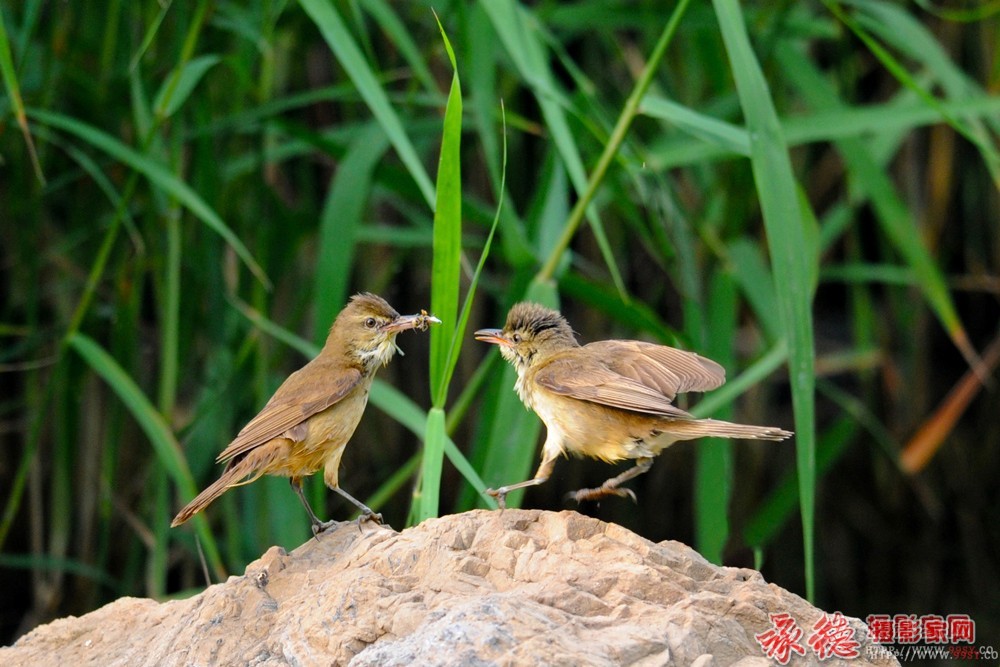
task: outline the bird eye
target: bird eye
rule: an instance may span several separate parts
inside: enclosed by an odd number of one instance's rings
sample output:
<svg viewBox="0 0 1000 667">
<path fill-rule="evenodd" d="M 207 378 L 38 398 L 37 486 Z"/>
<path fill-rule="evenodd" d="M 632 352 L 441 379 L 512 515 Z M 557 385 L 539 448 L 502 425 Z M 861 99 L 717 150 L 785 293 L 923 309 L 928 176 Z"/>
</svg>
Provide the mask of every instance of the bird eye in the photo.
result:
<svg viewBox="0 0 1000 667">
<path fill-rule="evenodd" d="M 375 328 L 377 323 L 375 319 L 376 318 L 370 317 L 365 320 L 365 327 L 369 329 L 373 329 Z"/>
<path fill-rule="evenodd" d="M 516 344 L 521 343 L 522 339 L 521 335 L 517 333 L 514 333 L 512 337 L 512 341 Z"/>
</svg>

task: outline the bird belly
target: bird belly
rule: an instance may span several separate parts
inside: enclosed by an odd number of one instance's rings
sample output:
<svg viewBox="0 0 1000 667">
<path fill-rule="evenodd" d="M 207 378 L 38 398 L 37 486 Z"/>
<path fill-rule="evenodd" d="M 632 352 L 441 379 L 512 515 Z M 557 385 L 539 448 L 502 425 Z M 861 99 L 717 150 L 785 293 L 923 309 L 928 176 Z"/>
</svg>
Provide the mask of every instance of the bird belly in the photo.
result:
<svg viewBox="0 0 1000 667">
<path fill-rule="evenodd" d="M 328 408 L 311 416 L 308 420 L 284 433 L 282 437 L 274 439 L 290 441 L 289 454 L 285 460 L 277 464 L 279 469 L 269 473 L 293 477 L 306 477 L 324 468 L 330 469 L 328 463 L 333 463 L 337 468 L 344 449 L 356 429 L 366 405 L 368 393 L 366 390 L 350 394 Z"/>
<path fill-rule="evenodd" d="M 556 435 L 562 451 L 577 456 L 584 456 L 609 462 L 655 456 L 665 447 L 672 443 L 672 439 L 664 439 L 664 434 L 655 428 L 657 419 L 567 397 L 550 394 L 543 400 L 535 400 L 535 411 L 546 425 L 549 437 Z"/>
</svg>

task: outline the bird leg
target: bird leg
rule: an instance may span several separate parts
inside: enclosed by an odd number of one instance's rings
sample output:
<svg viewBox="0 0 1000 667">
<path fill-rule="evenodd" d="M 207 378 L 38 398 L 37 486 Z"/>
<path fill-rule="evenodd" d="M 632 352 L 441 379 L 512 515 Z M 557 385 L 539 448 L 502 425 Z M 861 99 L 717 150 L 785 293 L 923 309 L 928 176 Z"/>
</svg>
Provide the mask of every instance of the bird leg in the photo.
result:
<svg viewBox="0 0 1000 667">
<path fill-rule="evenodd" d="M 289 481 L 292 488 L 302 503 L 310 517 L 311 523 L 312 531 L 315 536 L 338 523 L 334 521 L 323 522 L 319 520 L 305 496 L 302 487 L 301 478 L 291 477 Z"/>
<path fill-rule="evenodd" d="M 490 488 L 485 490 L 486 494 L 496 499 L 499 507 L 501 510 L 505 509 L 505 499 L 507 494 L 515 490 L 542 484 L 548 480 L 554 466 L 556 455 L 543 459 L 533 478 L 516 484 L 502 486 L 498 489 L 494 489 Z"/>
<path fill-rule="evenodd" d="M 362 522 L 369 521 L 373 521 L 379 525 L 383 525 L 383 518 L 381 514 L 375 512 L 361 502 L 356 499 L 338 486 L 333 486 L 332 489 L 354 505 L 361 512 L 361 516 L 357 519 L 359 530 Z"/>
<path fill-rule="evenodd" d="M 290 478 L 291 485 L 303 504 L 311 519 L 312 531 L 315 536 L 341 523 L 335 520 L 321 522 L 312 509 L 303 492 L 300 478 Z M 331 488 L 357 507 L 361 514 L 358 520 L 359 529 L 362 522 L 371 520 L 379 524 L 384 523 L 381 514 L 376 513 L 365 505 L 338 487 Z"/>
<path fill-rule="evenodd" d="M 506 509 L 505 500 L 507 494 L 515 490 L 541 484 L 547 481 L 549 477 L 537 477 L 515 484 L 503 486 L 497 489 L 490 488 L 485 490 L 486 494 L 496 499 L 500 510 Z"/>
<path fill-rule="evenodd" d="M 606 496 L 613 495 L 624 497 L 630 497 L 633 501 L 637 502 L 635 494 L 631 489 L 619 488 L 620 484 L 646 472 L 652 467 L 653 459 L 649 457 L 643 457 L 636 460 L 636 465 L 617 476 L 607 480 L 599 487 L 590 489 L 581 489 L 570 493 L 567 497 L 572 499 L 579 503 L 585 500 L 595 500 Z"/>
</svg>

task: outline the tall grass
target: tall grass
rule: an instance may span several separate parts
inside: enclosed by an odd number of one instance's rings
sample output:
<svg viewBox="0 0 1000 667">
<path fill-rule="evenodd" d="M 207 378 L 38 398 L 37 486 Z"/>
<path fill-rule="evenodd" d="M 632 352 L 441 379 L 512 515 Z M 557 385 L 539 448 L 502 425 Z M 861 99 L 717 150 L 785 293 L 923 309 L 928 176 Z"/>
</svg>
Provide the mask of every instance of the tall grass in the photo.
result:
<svg viewBox="0 0 1000 667">
<path fill-rule="evenodd" d="M 751 552 L 769 579 L 862 617 L 892 593 L 852 596 L 842 540 L 864 555 L 852 578 L 862 579 L 884 531 L 851 520 L 877 514 L 933 532 L 932 510 L 899 519 L 896 499 L 914 494 L 924 508 L 943 495 L 974 514 L 980 507 L 948 483 L 971 460 L 994 463 L 953 417 L 974 400 L 969 386 L 992 372 L 977 354 L 996 333 L 998 80 L 995 13 L 941 17 L 892 3 L 646 3 L 388 2 L 130 3 L 60 5 L 31 1 L 0 7 L 1 266 L 0 431 L 8 465 L 0 469 L 0 564 L 10 591 L 5 638 L 54 615 L 83 612 L 120 595 L 176 595 L 205 585 L 201 557 L 212 580 L 240 570 L 273 542 L 292 548 L 308 538 L 308 523 L 284 480 L 262 480 L 228 493 L 188 528 L 168 530 L 174 511 L 219 472 L 213 459 L 289 373 L 317 352 L 333 318 L 353 291 L 377 291 L 403 312 L 433 311 L 444 324 L 399 340 L 406 354 L 379 374 L 368 411 L 346 452 L 341 483 L 396 526 L 492 503 L 482 489 L 527 478 L 537 463 L 540 422 L 517 400 L 511 367 L 469 337 L 469 328 L 500 325 L 510 305 L 526 298 L 563 309 L 584 340 L 632 336 L 697 350 L 727 367 L 728 384 L 685 405 L 695 414 L 793 428 L 796 444 L 690 443 L 671 448 L 635 486 L 640 507 L 616 501 L 580 508 L 655 539 L 683 539 L 714 561 L 749 564 Z M 608 477 L 607 465 L 562 461 L 548 484 L 509 496 L 511 506 L 563 508 L 562 494 Z M 931 448 L 919 437 L 921 466 L 941 465 L 940 475 L 914 484 L 899 454 L 916 430 L 936 433 Z M 348 519 L 348 509 L 314 478 L 307 491 L 328 516 Z M 932 410 L 970 365 L 961 405 Z"/>
</svg>

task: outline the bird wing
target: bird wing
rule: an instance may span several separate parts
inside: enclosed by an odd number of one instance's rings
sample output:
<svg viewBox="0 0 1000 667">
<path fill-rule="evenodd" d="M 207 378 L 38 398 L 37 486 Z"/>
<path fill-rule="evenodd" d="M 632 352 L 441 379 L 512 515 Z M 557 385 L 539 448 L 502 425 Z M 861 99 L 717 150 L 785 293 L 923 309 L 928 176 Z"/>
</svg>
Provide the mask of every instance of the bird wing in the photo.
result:
<svg viewBox="0 0 1000 667">
<path fill-rule="evenodd" d="M 615 408 L 677 418 L 689 418 L 690 414 L 671 404 L 677 394 L 687 391 L 702 391 L 720 386 L 724 381 L 724 370 L 716 363 L 692 353 L 663 346 L 632 341 L 604 341 L 591 344 L 549 362 L 536 373 L 534 379 L 539 385 L 558 394 Z"/>
<path fill-rule="evenodd" d="M 332 368 L 327 372 L 322 367 L 314 368 L 315 360 L 288 377 L 257 416 L 252 419 L 218 457 L 216 462 L 223 462 L 243 454 L 283 434 L 306 421 L 310 417 L 337 403 L 362 381 L 363 374 L 356 368 Z"/>
<path fill-rule="evenodd" d="M 659 391 L 672 401 L 677 394 L 692 391 L 705 391 L 717 388 L 725 383 L 725 369 L 717 363 L 695 353 L 667 346 L 637 341 L 610 340 L 593 343 L 585 346 L 605 362 L 611 370 Z"/>
</svg>

